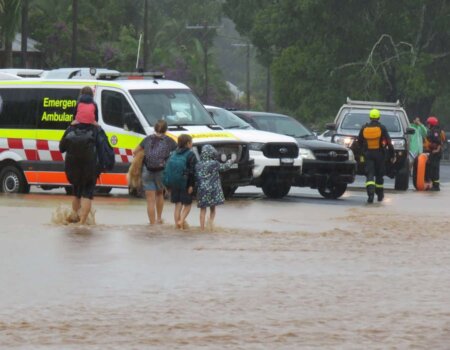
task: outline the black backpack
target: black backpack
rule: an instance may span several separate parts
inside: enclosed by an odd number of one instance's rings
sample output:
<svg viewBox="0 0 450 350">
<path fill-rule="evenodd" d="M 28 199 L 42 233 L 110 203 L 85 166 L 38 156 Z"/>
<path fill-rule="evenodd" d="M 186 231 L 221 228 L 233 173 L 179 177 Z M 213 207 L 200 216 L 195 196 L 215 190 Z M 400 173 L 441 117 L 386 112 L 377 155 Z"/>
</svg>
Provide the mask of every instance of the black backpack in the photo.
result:
<svg viewBox="0 0 450 350">
<path fill-rule="evenodd" d="M 96 138 L 95 131 L 91 128 L 85 128 L 75 127 L 70 130 L 65 137 L 65 141 L 67 145 L 67 153 L 73 156 L 78 157 L 83 157 L 87 154 L 95 151 L 96 143 Z"/>
<path fill-rule="evenodd" d="M 111 170 L 114 168 L 115 162 L 115 156 L 113 147 L 109 143 L 107 136 L 103 129 L 99 129 L 97 137 L 97 153 L 98 167 L 100 171 Z"/>
</svg>

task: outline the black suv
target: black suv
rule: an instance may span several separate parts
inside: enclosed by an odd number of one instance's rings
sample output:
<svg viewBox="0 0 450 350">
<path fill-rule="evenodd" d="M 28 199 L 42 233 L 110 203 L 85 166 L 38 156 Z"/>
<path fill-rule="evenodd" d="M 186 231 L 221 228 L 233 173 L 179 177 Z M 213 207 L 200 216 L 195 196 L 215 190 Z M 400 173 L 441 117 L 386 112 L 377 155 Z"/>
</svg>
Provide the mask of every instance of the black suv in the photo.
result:
<svg viewBox="0 0 450 350">
<path fill-rule="evenodd" d="M 327 142 L 318 140 L 316 136 L 308 129 L 301 124 L 298 120 L 282 114 L 248 111 L 232 111 L 232 112 L 257 129 L 278 133 L 294 137 L 299 145 L 299 151 L 303 160 L 302 173 L 297 176 L 294 182 L 294 186 L 316 188 L 323 197 L 336 199 L 343 195 L 347 188 L 347 185 L 355 181 L 355 169 L 356 163 L 352 151 L 342 146 Z"/>
<path fill-rule="evenodd" d="M 371 120 L 369 118 L 369 113 L 371 109 L 375 108 L 379 110 L 381 114 L 380 121 L 387 129 L 392 141 L 396 157 L 395 163 L 391 163 L 389 159 L 386 160 L 386 175 L 391 178 L 395 178 L 395 189 L 405 191 L 409 188 L 410 166 L 409 153 L 410 135 L 416 131 L 410 127 L 409 121 L 406 112 L 401 106 L 399 101 L 393 103 L 385 102 L 358 101 L 347 98 L 347 103 L 341 107 L 333 123 L 327 125 L 328 130 L 333 130 L 334 134 L 332 138 L 332 142 L 348 147 L 354 152 L 357 163 L 357 175 L 365 175 L 364 163 L 360 161 L 362 150 L 360 150 L 357 142 L 355 142 L 362 127 Z"/>
</svg>

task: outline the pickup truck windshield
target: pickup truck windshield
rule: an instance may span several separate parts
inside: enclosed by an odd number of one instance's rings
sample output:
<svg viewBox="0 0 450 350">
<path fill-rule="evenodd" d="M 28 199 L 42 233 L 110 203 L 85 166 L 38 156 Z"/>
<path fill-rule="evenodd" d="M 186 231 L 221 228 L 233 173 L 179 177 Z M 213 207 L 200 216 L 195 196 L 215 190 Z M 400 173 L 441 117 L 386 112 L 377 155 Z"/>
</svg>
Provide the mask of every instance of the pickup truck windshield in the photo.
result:
<svg viewBox="0 0 450 350">
<path fill-rule="evenodd" d="M 161 119 L 166 121 L 168 125 L 207 125 L 216 124 L 200 102 L 191 91 L 187 90 L 132 90 L 131 94 L 137 105 L 151 126 L 155 125 L 157 121 Z"/>
<path fill-rule="evenodd" d="M 344 117 L 341 125 L 341 129 L 348 130 L 360 130 L 362 127 L 364 125 L 370 121 L 368 114 L 368 112 L 350 112 L 352 113 L 347 113 Z M 399 119 L 399 117 L 393 114 L 386 114 L 382 112 L 380 119 L 380 123 L 384 125 L 387 128 L 388 132 L 400 132 L 402 131 Z"/>
</svg>

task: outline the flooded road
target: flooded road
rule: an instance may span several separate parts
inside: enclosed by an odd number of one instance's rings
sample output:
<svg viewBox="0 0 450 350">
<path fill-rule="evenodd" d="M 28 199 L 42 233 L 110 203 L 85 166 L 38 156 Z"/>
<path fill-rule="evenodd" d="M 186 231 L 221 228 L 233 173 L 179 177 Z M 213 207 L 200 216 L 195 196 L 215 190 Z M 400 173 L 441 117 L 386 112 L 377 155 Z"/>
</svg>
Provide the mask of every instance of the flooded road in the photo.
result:
<svg viewBox="0 0 450 350">
<path fill-rule="evenodd" d="M 294 190 L 282 201 L 267 200 L 255 191 L 240 191 L 237 197 L 218 209 L 215 233 L 201 233 L 198 229 L 198 210 L 194 209 L 188 220 L 192 228 L 185 232 L 175 231 L 171 224 L 173 205 L 166 204 L 164 218 L 167 224 L 153 227 L 147 225 L 144 201 L 120 195 L 95 199 L 97 225 L 85 228 L 52 224 L 51 216 L 59 205 L 69 206 L 70 199 L 60 194 L 41 193 L 19 196 L 0 196 L 0 349 L 7 349 L 359 349 L 450 349 L 450 220 L 448 209 L 450 186 L 439 193 L 388 193 L 385 203 L 367 206 L 363 191 L 350 191 L 339 201 L 323 200 L 313 191 Z"/>
</svg>

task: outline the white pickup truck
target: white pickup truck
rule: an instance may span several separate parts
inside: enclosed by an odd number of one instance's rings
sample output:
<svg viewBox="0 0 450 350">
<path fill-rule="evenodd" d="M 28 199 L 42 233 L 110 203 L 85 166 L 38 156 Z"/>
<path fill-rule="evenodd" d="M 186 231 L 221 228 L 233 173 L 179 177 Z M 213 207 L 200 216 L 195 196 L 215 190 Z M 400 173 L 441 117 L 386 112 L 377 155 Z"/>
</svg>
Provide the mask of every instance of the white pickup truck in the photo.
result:
<svg viewBox="0 0 450 350">
<path fill-rule="evenodd" d="M 251 184 L 261 188 L 266 196 L 273 198 L 281 198 L 287 195 L 296 177 L 301 173 L 302 159 L 299 153 L 298 145 L 295 139 L 291 137 L 255 129 L 226 109 L 212 106 L 204 106 L 210 113 L 216 123 L 229 131 L 234 135 L 241 140 L 249 143 L 250 157 L 254 160 L 253 177 Z"/>
</svg>

